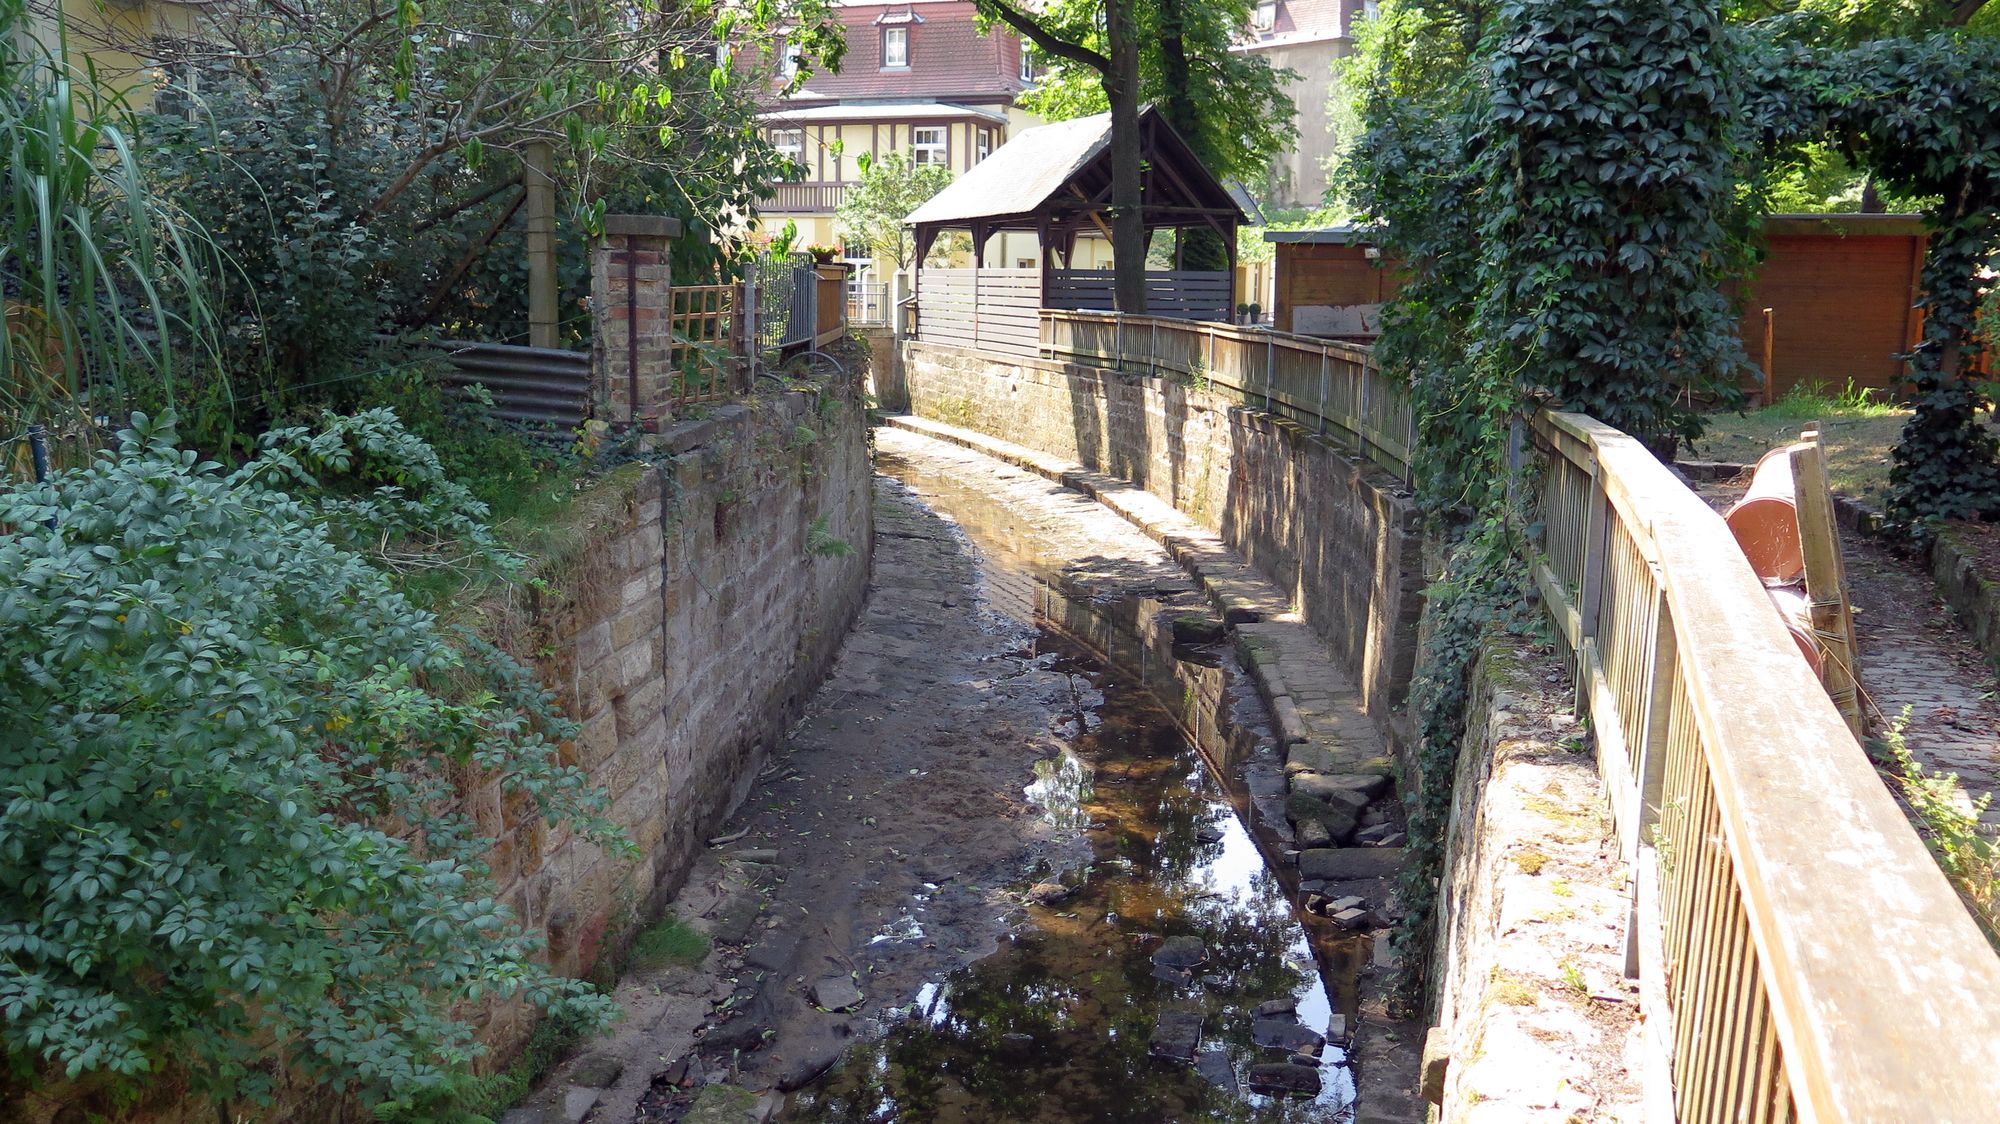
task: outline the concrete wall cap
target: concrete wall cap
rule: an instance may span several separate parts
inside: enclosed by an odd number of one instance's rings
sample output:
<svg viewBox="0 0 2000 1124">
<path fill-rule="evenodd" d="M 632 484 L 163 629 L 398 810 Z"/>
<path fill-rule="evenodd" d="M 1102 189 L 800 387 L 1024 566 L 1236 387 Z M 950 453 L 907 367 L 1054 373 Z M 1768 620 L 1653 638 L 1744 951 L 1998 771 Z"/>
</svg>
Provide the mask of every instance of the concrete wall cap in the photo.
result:
<svg viewBox="0 0 2000 1124">
<path fill-rule="evenodd" d="M 682 225 L 679 219 L 668 216 L 627 214 L 606 214 L 603 220 L 603 228 L 605 236 L 636 236 L 666 238 L 679 238 L 682 232 Z"/>
</svg>

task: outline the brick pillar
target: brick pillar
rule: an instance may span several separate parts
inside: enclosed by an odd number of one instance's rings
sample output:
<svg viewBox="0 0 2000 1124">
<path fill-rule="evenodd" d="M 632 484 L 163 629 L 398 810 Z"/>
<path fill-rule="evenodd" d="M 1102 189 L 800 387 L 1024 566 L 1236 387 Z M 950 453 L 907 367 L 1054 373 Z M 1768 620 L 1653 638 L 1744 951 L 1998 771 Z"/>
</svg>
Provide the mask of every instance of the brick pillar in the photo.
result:
<svg viewBox="0 0 2000 1124">
<path fill-rule="evenodd" d="M 636 424 L 655 430 L 668 409 L 671 291 L 670 248 L 682 231 L 679 220 L 665 216 L 605 215 L 603 235 L 592 247 L 593 401 L 596 418 L 620 427 Z"/>
</svg>

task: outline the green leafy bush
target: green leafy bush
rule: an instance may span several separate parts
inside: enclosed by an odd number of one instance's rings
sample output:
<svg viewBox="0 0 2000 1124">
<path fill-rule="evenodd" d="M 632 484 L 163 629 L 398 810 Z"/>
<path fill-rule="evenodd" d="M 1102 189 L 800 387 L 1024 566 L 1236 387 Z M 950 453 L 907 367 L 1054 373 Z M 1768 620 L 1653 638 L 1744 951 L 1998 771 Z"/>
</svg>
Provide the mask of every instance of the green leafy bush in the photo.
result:
<svg viewBox="0 0 2000 1124">
<path fill-rule="evenodd" d="M 547 971 L 485 876 L 482 838 L 457 800 L 462 780 L 492 777 L 547 818 L 619 846 L 597 791 L 560 759 L 558 743 L 574 732 L 527 670 L 477 638 L 453 635 L 405 599 L 365 550 L 446 534 L 488 550 L 478 504 L 441 476 L 436 459 L 383 412 L 270 435 L 262 455 L 231 471 L 177 448 L 171 423 L 139 417 L 92 465 L 1 495 L 0 502 L 0 832 L 0 1040 L 14 1065 L 72 1076 L 185 1070 L 198 1093 L 255 1097 L 270 1088 L 269 1057 L 332 1088 L 403 1099 L 448 1082 L 480 1050 L 463 1015 L 484 1001 L 516 995 L 597 1022 L 610 1003 Z"/>
</svg>

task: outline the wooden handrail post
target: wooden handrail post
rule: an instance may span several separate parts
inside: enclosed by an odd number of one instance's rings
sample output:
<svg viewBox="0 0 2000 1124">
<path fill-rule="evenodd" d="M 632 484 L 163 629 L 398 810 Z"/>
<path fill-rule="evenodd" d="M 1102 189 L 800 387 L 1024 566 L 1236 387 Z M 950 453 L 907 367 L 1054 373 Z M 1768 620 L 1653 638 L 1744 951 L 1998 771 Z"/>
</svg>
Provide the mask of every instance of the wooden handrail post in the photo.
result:
<svg viewBox="0 0 2000 1124">
<path fill-rule="evenodd" d="M 1330 357 L 1323 344 L 1320 350 L 1321 359 L 1320 384 L 1317 414 L 1318 418 L 1318 432 L 1324 436 L 1326 429 L 1326 418 L 1330 376 L 1329 371 Z"/>
</svg>

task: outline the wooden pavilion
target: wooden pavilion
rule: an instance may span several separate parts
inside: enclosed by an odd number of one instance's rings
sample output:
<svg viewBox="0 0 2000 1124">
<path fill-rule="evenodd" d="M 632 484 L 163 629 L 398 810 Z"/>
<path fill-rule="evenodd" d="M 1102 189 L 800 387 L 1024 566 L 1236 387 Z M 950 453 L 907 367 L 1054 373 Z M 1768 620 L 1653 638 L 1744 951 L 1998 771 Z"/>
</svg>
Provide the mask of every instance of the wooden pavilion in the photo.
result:
<svg viewBox="0 0 2000 1124">
<path fill-rule="evenodd" d="M 1039 346 L 1039 308 L 1113 310 L 1113 270 L 1075 267 L 1078 241 L 1089 238 L 1110 239 L 1111 116 L 1107 113 L 1023 131 L 914 212 L 906 222 L 915 229 L 917 328 L 921 338 L 990 350 L 1033 351 Z M 1233 317 L 1237 232 L 1245 216 L 1237 201 L 1151 105 L 1140 113 L 1143 163 L 1142 216 L 1148 236 L 1161 229 L 1214 231 L 1227 248 L 1228 269 L 1147 271 L 1149 316 L 1227 322 Z M 995 236 L 1023 233 L 1036 237 L 1038 267 L 988 266 L 989 243 Z M 967 230 L 972 241 L 971 268 L 926 268 L 922 263 L 945 230 Z"/>
</svg>

